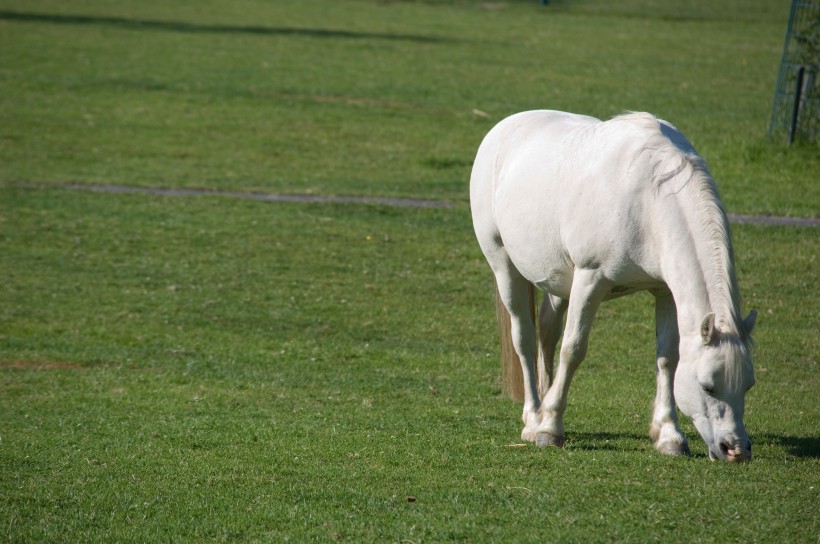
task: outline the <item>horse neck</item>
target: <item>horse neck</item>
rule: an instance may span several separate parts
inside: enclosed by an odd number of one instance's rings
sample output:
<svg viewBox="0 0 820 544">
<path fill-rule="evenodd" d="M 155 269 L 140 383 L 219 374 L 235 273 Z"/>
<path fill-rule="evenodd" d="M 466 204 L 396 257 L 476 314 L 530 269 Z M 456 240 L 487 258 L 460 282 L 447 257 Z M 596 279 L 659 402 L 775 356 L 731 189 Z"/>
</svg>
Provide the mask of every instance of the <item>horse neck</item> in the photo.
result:
<svg viewBox="0 0 820 544">
<path fill-rule="evenodd" d="M 700 327 L 707 313 L 715 313 L 717 327 L 724 332 L 741 334 L 739 297 L 735 272 L 731 236 L 727 218 L 721 206 L 711 177 L 705 167 L 693 169 L 686 178 L 667 182 L 660 186 L 658 192 L 659 211 L 658 220 L 661 224 L 663 255 L 661 264 L 664 278 L 676 301 L 681 337 L 694 337 L 700 334 Z"/>
</svg>

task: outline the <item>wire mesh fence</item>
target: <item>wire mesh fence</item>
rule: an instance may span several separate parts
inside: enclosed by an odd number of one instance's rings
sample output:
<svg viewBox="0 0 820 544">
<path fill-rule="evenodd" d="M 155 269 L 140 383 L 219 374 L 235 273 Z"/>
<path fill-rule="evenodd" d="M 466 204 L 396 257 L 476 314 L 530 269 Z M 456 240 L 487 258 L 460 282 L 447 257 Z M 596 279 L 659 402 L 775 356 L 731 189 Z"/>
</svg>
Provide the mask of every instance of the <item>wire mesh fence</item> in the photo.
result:
<svg viewBox="0 0 820 544">
<path fill-rule="evenodd" d="M 820 128 L 820 89 L 817 85 L 818 70 L 820 72 L 820 1 L 793 0 L 790 13 L 781 63 L 778 76 L 769 127 L 769 136 L 775 140 L 785 139 L 790 143 L 796 140 L 816 141 Z"/>
</svg>

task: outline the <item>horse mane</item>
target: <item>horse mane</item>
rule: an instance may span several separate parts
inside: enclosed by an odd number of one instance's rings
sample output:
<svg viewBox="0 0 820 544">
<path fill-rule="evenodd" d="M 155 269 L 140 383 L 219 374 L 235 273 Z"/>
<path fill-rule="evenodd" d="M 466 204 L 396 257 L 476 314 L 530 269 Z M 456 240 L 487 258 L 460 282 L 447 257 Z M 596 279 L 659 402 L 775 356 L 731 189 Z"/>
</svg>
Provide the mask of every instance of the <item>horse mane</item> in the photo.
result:
<svg viewBox="0 0 820 544">
<path fill-rule="evenodd" d="M 641 132 L 642 137 L 638 139 L 642 148 L 637 155 L 641 161 L 648 159 L 651 176 L 651 182 L 658 195 L 662 186 L 669 184 L 671 191 L 689 200 L 692 206 L 691 215 L 686 214 L 690 227 L 704 243 L 698 250 L 698 257 L 709 285 L 709 302 L 725 336 L 730 335 L 739 339 L 746 348 L 751 347 L 753 340 L 743 323 L 740 313 L 741 299 L 737 281 L 731 233 L 728 218 L 721 202 L 715 181 L 705 161 L 674 126 L 647 113 L 629 112 L 613 118 L 611 122 L 628 122 Z"/>
</svg>

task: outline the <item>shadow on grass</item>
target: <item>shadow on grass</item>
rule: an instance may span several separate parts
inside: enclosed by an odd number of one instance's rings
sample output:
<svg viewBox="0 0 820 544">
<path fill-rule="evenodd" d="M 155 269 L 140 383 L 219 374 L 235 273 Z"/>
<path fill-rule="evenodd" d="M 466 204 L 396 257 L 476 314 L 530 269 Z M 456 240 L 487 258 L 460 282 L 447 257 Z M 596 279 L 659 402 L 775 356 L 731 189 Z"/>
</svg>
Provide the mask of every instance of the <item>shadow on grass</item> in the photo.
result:
<svg viewBox="0 0 820 544">
<path fill-rule="evenodd" d="M 648 435 L 634 433 L 586 432 L 575 432 L 567 431 L 567 445 L 574 449 L 594 451 L 643 451 L 652 447 Z M 782 448 L 788 453 L 796 457 L 820 459 L 820 437 L 779 435 L 773 434 L 753 435 L 753 441 L 759 444 L 766 444 Z M 692 457 L 706 457 L 706 455 L 693 452 Z M 690 445 L 692 440 L 700 440 L 700 436 L 690 436 Z"/>
<path fill-rule="evenodd" d="M 820 437 L 793 436 L 783 435 L 766 434 L 756 436 L 758 442 L 779 446 L 795 457 L 820 459 Z"/>
<path fill-rule="evenodd" d="M 649 436 L 635 433 L 583 432 L 574 432 L 568 431 L 566 437 L 568 446 L 574 449 L 580 450 L 619 451 L 644 451 L 651 443 Z"/>
<path fill-rule="evenodd" d="M 430 43 L 450 43 L 454 41 L 448 38 L 431 36 L 338 30 L 283 27 L 251 26 L 238 26 L 211 24 L 195 24 L 182 22 L 135 19 L 116 17 L 75 15 L 41 14 L 0 10 L 0 20 L 72 25 L 105 25 L 137 30 L 156 30 L 189 33 L 232 33 L 271 36 L 297 36 L 321 38 L 372 39 L 407 41 Z"/>
</svg>

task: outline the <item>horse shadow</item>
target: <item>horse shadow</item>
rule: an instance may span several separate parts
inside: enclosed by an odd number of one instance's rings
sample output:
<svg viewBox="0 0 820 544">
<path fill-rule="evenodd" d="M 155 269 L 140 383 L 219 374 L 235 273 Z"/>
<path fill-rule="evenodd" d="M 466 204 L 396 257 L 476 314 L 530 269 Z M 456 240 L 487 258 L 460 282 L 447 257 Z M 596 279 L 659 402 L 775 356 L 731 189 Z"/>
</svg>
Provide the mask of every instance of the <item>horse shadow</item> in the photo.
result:
<svg viewBox="0 0 820 544">
<path fill-rule="evenodd" d="M 579 432 L 567 432 L 567 444 L 574 449 L 592 451 L 626 450 L 631 451 L 642 451 L 653 448 L 649 436 L 635 433 Z M 820 459 L 820 437 L 767 434 L 759 434 L 752 437 L 754 442 L 779 447 L 794 457 Z M 707 455 L 693 452 L 692 457 L 705 457 Z"/>
<path fill-rule="evenodd" d="M 577 450 L 598 451 L 639 451 L 645 449 L 652 444 L 647 434 L 634 433 L 592 432 L 572 432 L 568 431 L 566 435 L 567 446 Z"/>
<path fill-rule="evenodd" d="M 804 436 L 796 436 L 769 434 L 757 435 L 757 442 L 778 446 L 785 450 L 791 455 L 796 457 L 817 459 L 820 458 L 820 437 Z M 755 442 L 755 436 L 751 437 Z"/>
</svg>

